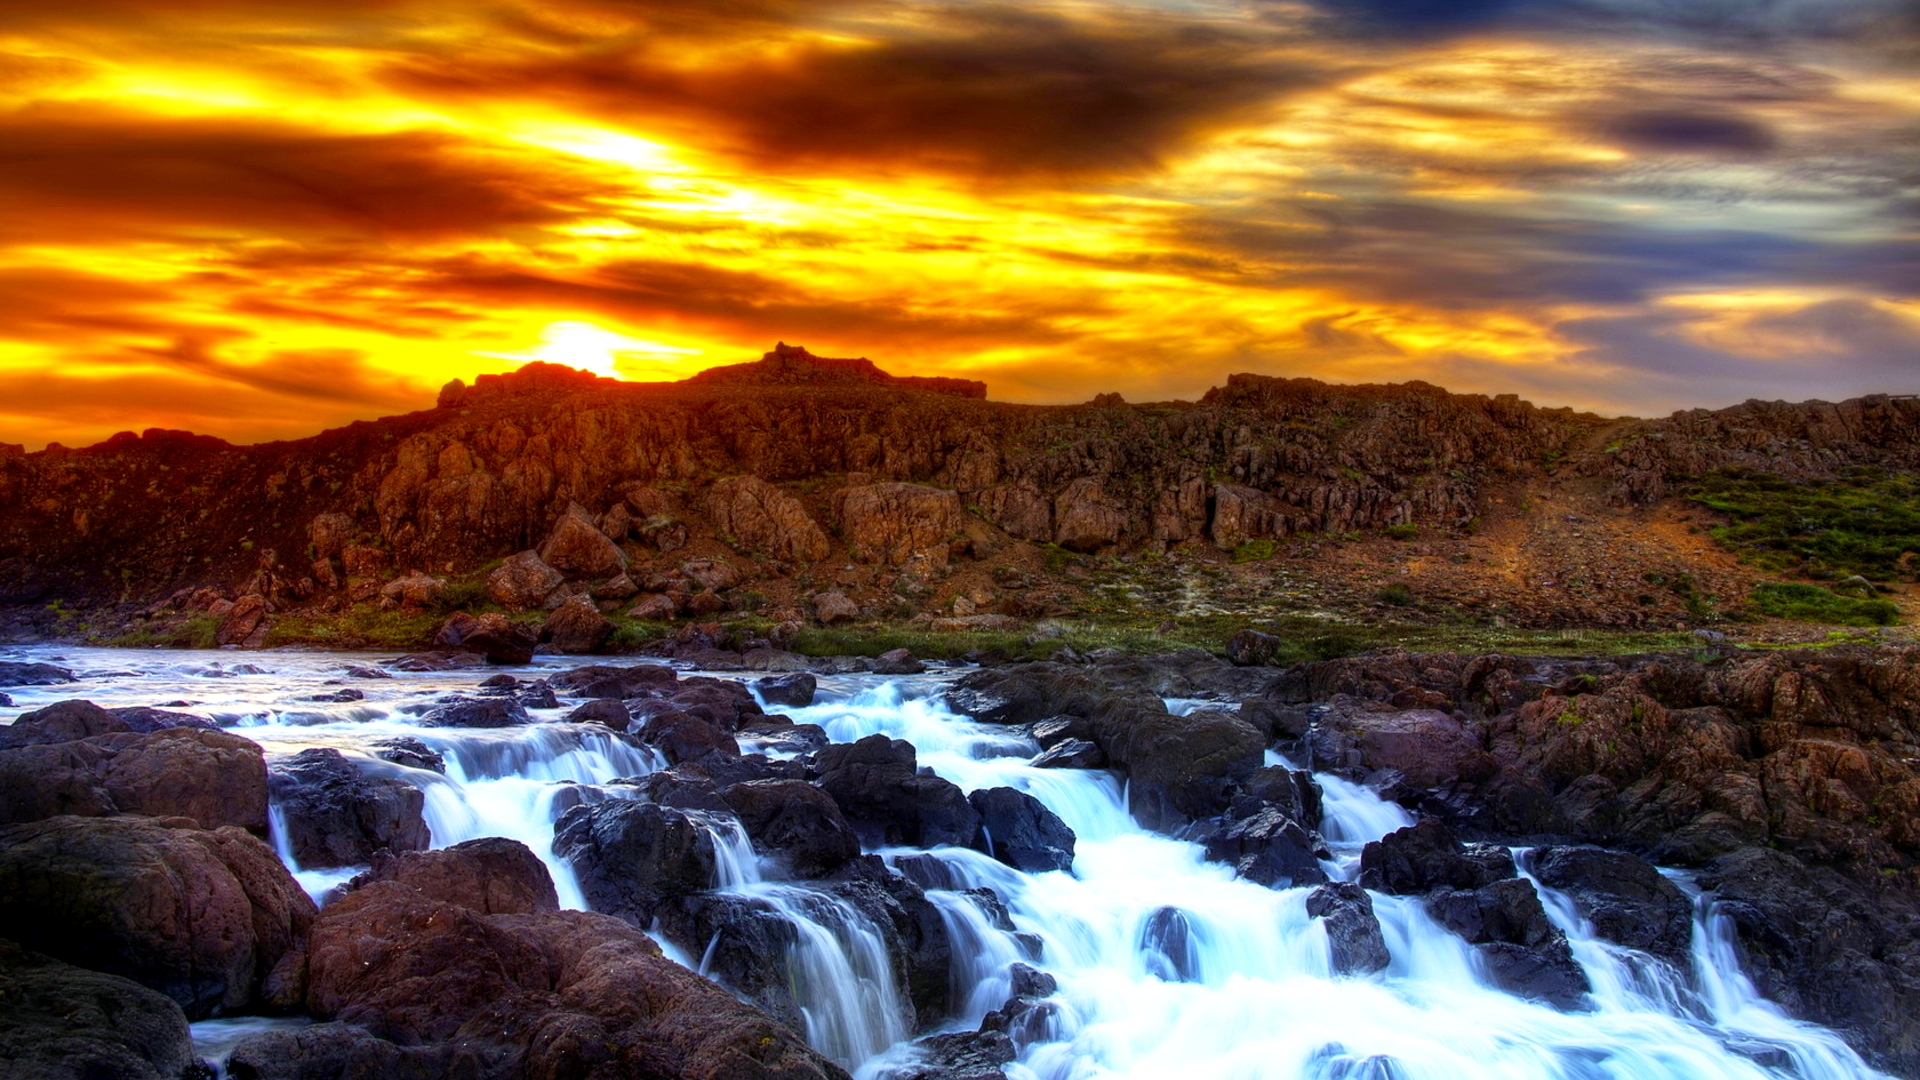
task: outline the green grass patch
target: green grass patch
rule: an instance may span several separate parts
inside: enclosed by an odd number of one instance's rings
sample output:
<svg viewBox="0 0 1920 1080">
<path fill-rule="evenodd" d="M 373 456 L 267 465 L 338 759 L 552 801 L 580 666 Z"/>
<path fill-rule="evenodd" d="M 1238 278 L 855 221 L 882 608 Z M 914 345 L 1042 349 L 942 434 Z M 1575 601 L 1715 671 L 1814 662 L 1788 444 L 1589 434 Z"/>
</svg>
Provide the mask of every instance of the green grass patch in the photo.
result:
<svg viewBox="0 0 1920 1080">
<path fill-rule="evenodd" d="M 446 617 L 438 612 L 408 612 L 403 609 L 382 609 L 369 605 L 357 605 L 335 616 L 275 616 L 270 623 L 265 647 L 296 644 L 340 648 L 422 649 L 430 646 L 434 634 Z"/>
<path fill-rule="evenodd" d="M 1392 539 L 1402 541 L 1410 541 L 1416 539 L 1419 535 L 1419 525 L 1408 523 L 1390 525 L 1383 530 L 1384 535 Z"/>
<path fill-rule="evenodd" d="M 1794 482 L 1766 474 L 1729 470 L 1708 474 L 1688 492 L 1688 498 L 1730 517 L 1729 523 L 1710 531 L 1716 540 L 1763 569 L 1778 572 L 1800 572 L 1819 579 L 1860 575 L 1871 580 L 1916 579 L 1915 552 L 1920 552 L 1920 477 L 1873 468 L 1854 468 L 1832 482 Z"/>
<path fill-rule="evenodd" d="M 219 620 L 210 615 L 198 615 L 159 626 L 142 627 L 126 631 L 104 642 L 108 646 L 122 648 L 156 648 L 209 649 L 214 648 Z"/>
<path fill-rule="evenodd" d="M 1239 564 L 1271 559 L 1277 551 L 1277 542 L 1270 539 L 1248 540 L 1235 548 L 1232 554 L 1232 562 Z"/>
<path fill-rule="evenodd" d="M 1383 588 L 1376 594 L 1376 598 L 1381 602 L 1394 606 L 1410 606 L 1414 604 L 1415 599 L 1410 589 L 1406 585 L 1396 583 Z"/>
<path fill-rule="evenodd" d="M 1864 599 L 1840 595 L 1819 586 L 1799 583 L 1768 583 L 1756 586 L 1749 596 L 1749 604 L 1759 614 L 1795 621 L 1831 625 L 1856 626 L 1886 626 L 1897 622 L 1898 612 L 1893 602 L 1883 599 Z"/>
</svg>

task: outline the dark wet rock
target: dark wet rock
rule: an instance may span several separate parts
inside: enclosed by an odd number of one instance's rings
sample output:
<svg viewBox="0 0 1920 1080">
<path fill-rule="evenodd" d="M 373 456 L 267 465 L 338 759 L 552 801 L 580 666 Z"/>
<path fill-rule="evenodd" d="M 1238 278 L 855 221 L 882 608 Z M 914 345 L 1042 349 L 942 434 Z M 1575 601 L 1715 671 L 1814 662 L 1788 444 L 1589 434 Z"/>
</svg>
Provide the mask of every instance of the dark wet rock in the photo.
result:
<svg viewBox="0 0 1920 1080">
<path fill-rule="evenodd" d="M 673 651 L 674 659 L 701 671 L 734 672 L 748 670 L 742 656 L 738 652 L 699 645 L 679 645 Z"/>
<path fill-rule="evenodd" d="M 1199 975 L 1199 951 L 1193 940 L 1193 929 L 1187 915 L 1177 907 L 1163 907 L 1152 912 L 1141 927 L 1139 945 L 1147 970 L 1165 981 L 1195 982 Z"/>
<path fill-rule="evenodd" d="M 959 1003 L 951 999 L 952 942 L 939 909 L 926 898 L 922 888 L 900 874 L 890 872 L 877 856 L 865 855 L 849 861 L 821 886 L 860 913 L 885 941 L 898 977 L 920 1023 L 927 1026 L 946 1018 Z"/>
<path fill-rule="evenodd" d="M 1003 1031 L 984 1031 L 945 1033 L 923 1037 L 913 1044 L 924 1060 L 894 1072 L 895 1080 L 1005 1080 L 1006 1074 L 1002 1067 L 1016 1060 L 1017 1051 L 1011 1039 Z"/>
<path fill-rule="evenodd" d="M 351 888 L 359 889 L 380 881 L 395 881 L 433 899 L 456 904 L 482 914 L 529 914 L 559 910 L 556 887 L 546 867 L 526 845 L 508 838 L 490 837 L 462 842 L 447 848 L 404 853 L 382 852 L 374 858 L 370 870 L 352 879 Z"/>
<path fill-rule="evenodd" d="M 1318 860 L 1327 854 L 1318 836 L 1277 809 L 1268 807 L 1249 817 L 1234 821 L 1206 838 L 1205 845 L 1208 858 L 1232 865 L 1239 876 L 1269 887 L 1288 887 L 1325 882 L 1327 877 Z"/>
<path fill-rule="evenodd" d="M 1239 716 L 1250 723 L 1265 736 L 1272 740 L 1292 742 L 1301 738 L 1307 733 L 1315 716 L 1325 709 L 1311 705 L 1293 705 L 1262 698 L 1252 698 L 1240 703 Z"/>
<path fill-rule="evenodd" d="M 381 759 L 399 765 L 444 774 L 445 770 L 444 756 L 416 737 L 410 736 L 393 736 L 376 740 L 368 744 L 370 752 Z"/>
<path fill-rule="evenodd" d="M 859 840 L 830 795 L 801 780 L 763 780 L 734 784 L 718 792 L 721 799 L 739 819 L 759 852 L 780 861 L 794 877 L 813 878 L 828 875 L 861 853 Z"/>
<path fill-rule="evenodd" d="M 1057 1040 L 1062 1034 L 1059 1029 L 1060 1007 L 1047 999 L 1058 991 L 1057 981 L 1052 975 L 1024 963 L 1016 962 L 1010 968 L 1010 996 L 1000 1007 L 984 1016 L 979 1030 L 1001 1032 L 1018 1048 L 1034 1043 Z"/>
<path fill-rule="evenodd" d="M 799 940 L 798 928 L 766 899 L 729 893 L 706 893 L 682 897 L 662 906 L 656 913 L 662 933 L 688 951 L 698 951 L 706 974 L 780 1022 L 804 1031 L 806 1019 L 794 999 L 786 959 Z"/>
<path fill-rule="evenodd" d="M 68 742 L 100 735 L 120 733 L 135 730 L 126 719 L 88 701 L 75 699 L 60 702 L 20 714 L 8 725 L 0 728 L 0 748 Z"/>
<path fill-rule="evenodd" d="M 14 700 L 8 694 L 0 693 L 0 707 L 14 707 Z"/>
<path fill-rule="evenodd" d="M 1338 976 L 1366 975 L 1385 970 L 1391 959 L 1368 892 L 1350 881 L 1323 884 L 1307 895 L 1306 906 L 1308 915 L 1322 920 L 1328 938 L 1332 973 Z"/>
<path fill-rule="evenodd" d="M 337 1077 L 331 1061 L 364 1061 L 376 1076 L 407 1076 L 406 1068 L 421 1067 L 425 1077 L 459 1076 L 480 1080 L 593 1076 L 596 1080 L 658 1080 L 664 1076 L 751 1080 L 845 1080 L 846 1074 L 807 1048 L 797 1034 L 666 958 L 645 934 L 605 915 L 567 910 L 491 915 L 401 880 L 383 880 L 351 891 L 324 910 L 310 935 L 307 1007 L 317 1018 L 354 1025 L 393 1049 L 362 1043 L 342 1053 L 335 1043 L 360 1040 L 335 1024 L 258 1037 L 237 1047 L 234 1059 L 263 1079 L 308 1080 Z"/>
<path fill-rule="evenodd" d="M 873 674 L 886 675 L 912 675 L 924 673 L 926 666 L 904 647 L 885 652 L 875 658 L 872 668 Z"/>
<path fill-rule="evenodd" d="M 190 1080 L 197 1064 L 186 1018 L 177 1002 L 123 977 L 81 969 L 0 939 L 0 1000 L 5 1006 L 5 1022 L 0 1025 L 0 1074 L 12 1080 Z"/>
<path fill-rule="evenodd" d="M 620 917 L 640 927 L 649 927 L 656 913 L 667 901 L 711 888 L 717 880 L 717 854 L 712 820 L 701 813 L 648 803 L 618 800 L 570 808 L 556 822 L 553 851 L 572 865 L 591 909 Z"/>
<path fill-rule="evenodd" d="M 530 719 L 524 707 L 514 700 L 498 698 L 470 698 L 454 697 L 428 710 L 421 718 L 421 725 L 432 727 L 498 728 L 528 724 Z"/>
<path fill-rule="evenodd" d="M 195 1019 L 269 1003 L 276 997 L 275 966 L 304 939 L 315 906 L 270 849 L 251 834 L 233 826 L 204 832 L 182 819 L 58 817 L 0 828 L 0 923 L 13 935 L 68 963 L 129 978 L 170 997 Z"/>
<path fill-rule="evenodd" d="M 1061 715 L 1034 722 L 1029 729 L 1031 737 L 1045 749 L 1050 749 L 1070 739 L 1091 741 L 1093 730 L 1091 724 L 1081 716 Z"/>
<path fill-rule="evenodd" d="M 190 818 L 204 827 L 236 826 L 264 834 L 267 824 L 266 765 L 259 745 L 224 731 L 179 726 L 143 733 L 130 731 L 128 721 L 84 702 L 66 702 L 23 716 L 12 734 L 27 743 L 0 750 L 0 822 L 24 822 L 65 814 L 92 816 L 127 814 Z M 103 732 L 89 737 L 65 739 L 82 731 Z"/>
<path fill-rule="evenodd" d="M 146 706 L 114 707 L 108 711 L 126 725 L 125 730 L 141 734 L 175 728 L 195 728 L 203 730 L 219 730 L 218 725 L 204 718 L 193 714 Z M 356 697 L 348 700 L 360 700 Z"/>
<path fill-rule="evenodd" d="M 455 612 L 444 621 L 434 637 L 435 648 L 478 654 L 493 664 L 512 665 L 530 664 L 540 636 L 533 628 L 523 623 L 517 623 L 498 613 L 471 614 L 466 612 Z"/>
<path fill-rule="evenodd" d="M 585 698 L 629 698 L 642 691 L 670 688 L 678 682 L 678 675 L 672 668 L 657 664 L 636 664 L 632 665 L 584 665 L 563 671 L 551 677 L 550 683 L 556 690 Z"/>
<path fill-rule="evenodd" d="M 954 890 L 959 888 L 960 882 L 945 861 L 934 855 L 914 853 L 897 856 L 892 864 L 898 872 L 924 889 Z"/>
<path fill-rule="evenodd" d="M 1238 666 L 1256 666 L 1272 664 L 1278 657 L 1282 644 L 1278 637 L 1248 628 L 1240 630 L 1231 635 L 1225 643 L 1225 651 L 1228 661 Z"/>
<path fill-rule="evenodd" d="M 1462 845 L 1439 820 L 1426 819 L 1367 844 L 1362 850 L 1360 884 L 1367 888 L 1399 895 L 1418 895 L 1436 888 L 1470 889 L 1513 877 L 1517 872 L 1509 850 L 1495 845 Z"/>
<path fill-rule="evenodd" d="M 1479 739 L 1456 718 L 1437 709 L 1396 709 L 1375 703 L 1336 698 L 1320 717 L 1307 736 L 1311 767 L 1318 770 L 1344 772 L 1354 777 L 1374 770 L 1391 769 L 1403 774 L 1414 787 L 1427 790 L 1458 779 L 1464 760 L 1481 750 Z"/>
<path fill-rule="evenodd" d="M 763 709 L 741 682 L 694 675 L 682 681 L 665 700 L 677 708 L 710 723 L 723 732 L 732 733 L 743 724 L 753 722 L 763 714 Z"/>
<path fill-rule="evenodd" d="M 1511 993 L 1540 1000 L 1562 1009 L 1577 1008 L 1591 988 L 1584 971 L 1574 959 L 1563 934 L 1547 917 L 1532 882 L 1512 877 L 1472 889 L 1442 888 L 1429 896 L 1425 904 L 1435 920 L 1478 947 L 1494 984 Z"/>
<path fill-rule="evenodd" d="M 1589 847 L 1551 847 L 1534 850 L 1528 861 L 1529 872 L 1542 884 L 1565 894 L 1600 937 L 1617 944 L 1655 954 L 1688 971 L 1692 928 L 1692 904 L 1688 897 L 1648 861 L 1630 854 Z"/>
<path fill-rule="evenodd" d="M 319 703 L 349 703 L 364 700 L 365 694 L 361 691 L 350 688 L 344 688 L 339 690 L 323 692 L 308 696 L 306 700 Z"/>
<path fill-rule="evenodd" d="M 962 677 L 946 692 L 945 701 L 951 710 L 981 722 L 1007 724 L 1032 723 L 1063 714 L 1086 715 L 1107 695 L 1104 688 L 1082 672 L 1054 663 L 1033 663 L 981 669 Z"/>
<path fill-rule="evenodd" d="M 355 760 L 333 748 L 310 748 L 268 763 L 268 793 L 288 834 L 283 840 L 302 870 L 367 865 L 377 851 L 403 852 L 423 850 L 430 846 L 431 835 L 422 815 L 424 795 L 420 788 L 365 759 Z"/>
<path fill-rule="evenodd" d="M 756 680 L 753 686 L 767 704 L 799 708 L 812 705 L 817 687 L 817 680 L 813 674 L 805 672 L 794 672 L 787 674 L 767 677 Z"/>
<path fill-rule="evenodd" d="M 980 817 L 979 847 L 1003 863 L 1025 872 L 1034 873 L 1071 869 L 1076 839 L 1073 830 L 1036 798 L 1011 786 L 975 790 L 966 799 Z"/>
<path fill-rule="evenodd" d="M 485 657 L 472 653 L 445 651 L 435 651 L 426 653 L 408 654 L 389 662 L 388 666 L 397 671 L 415 673 L 457 670 L 481 666 L 486 663 Z"/>
<path fill-rule="evenodd" d="M 918 773 L 913 745 L 875 734 L 849 744 L 833 744 L 816 753 L 814 765 L 820 787 L 833 797 L 865 846 L 971 846 L 979 828 L 979 817 L 959 788 L 943 778 Z"/>
<path fill-rule="evenodd" d="M 348 677 L 367 680 L 388 679 L 394 677 L 389 673 L 378 668 L 358 665 L 350 665 L 344 669 Z"/>
<path fill-rule="evenodd" d="M 699 760 L 713 754 L 738 756 L 739 748 L 734 738 L 712 723 L 676 709 L 670 709 L 650 715 L 636 728 L 638 737 L 661 752 L 670 764 Z"/>
<path fill-rule="evenodd" d="M 1229 818 L 1249 817 L 1267 808 L 1275 809 L 1310 832 L 1318 829 L 1322 819 L 1322 791 L 1310 771 L 1289 769 L 1283 766 L 1265 766 L 1255 771 L 1239 787 L 1229 808 Z"/>
<path fill-rule="evenodd" d="M 811 754 L 829 745 L 831 741 L 822 727 L 814 724 L 755 725 L 742 728 L 738 734 L 740 738 L 750 740 L 763 751 L 796 754 Z"/>
<path fill-rule="evenodd" d="M 15 687 L 54 685 L 76 681 L 72 670 L 57 665 L 41 662 L 26 662 L 0 661 L 0 687 Z"/>
<path fill-rule="evenodd" d="M 1203 709 L 1181 716 L 1170 714 L 1158 697 L 1133 694 L 1115 694 L 1105 698 L 1090 716 L 1094 737 L 1111 763 L 1127 772 L 1130 809 L 1149 828 L 1170 829 L 1226 811 L 1236 785 L 1261 766 L 1266 742 L 1252 726 L 1230 713 Z"/>
<path fill-rule="evenodd" d="M 627 709 L 618 699 L 596 698 L 588 701 L 568 713 L 565 720 L 575 723 L 595 723 L 617 732 L 627 731 L 631 718 Z"/>
<path fill-rule="evenodd" d="M 1068 768 L 1091 769 L 1103 768 L 1106 764 L 1106 756 L 1098 745 L 1084 739 L 1068 738 L 1056 743 L 1035 757 L 1032 762 L 1035 767 L 1046 768 Z"/>
</svg>

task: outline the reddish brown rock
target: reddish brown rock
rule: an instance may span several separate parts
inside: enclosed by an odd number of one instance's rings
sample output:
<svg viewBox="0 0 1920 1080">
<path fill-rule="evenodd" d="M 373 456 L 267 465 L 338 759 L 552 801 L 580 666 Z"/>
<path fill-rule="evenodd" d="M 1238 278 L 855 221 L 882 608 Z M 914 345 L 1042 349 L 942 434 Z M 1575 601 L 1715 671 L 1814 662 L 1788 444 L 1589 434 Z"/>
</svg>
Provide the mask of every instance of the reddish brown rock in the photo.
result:
<svg viewBox="0 0 1920 1080">
<path fill-rule="evenodd" d="M 514 609 L 538 608 L 552 592 L 564 582 L 564 576 L 540 558 L 539 553 L 530 550 L 520 552 L 506 559 L 487 576 L 487 596 L 495 603 Z"/>
<path fill-rule="evenodd" d="M 708 517 L 723 536 L 731 537 L 735 547 L 743 551 L 762 552 L 780 560 L 809 562 L 827 557 L 829 540 L 799 500 L 755 476 L 741 476 L 718 480 L 709 490 L 707 501 Z"/>
<path fill-rule="evenodd" d="M 823 625 L 831 625 L 858 620 L 861 611 L 855 603 L 842 593 L 834 591 L 822 594 L 814 599 L 815 618 Z"/>
<path fill-rule="evenodd" d="M 570 598 L 547 617 L 546 630 L 555 648 L 564 653 L 583 654 L 598 651 L 613 631 L 613 624 L 601 614 L 589 596 L 577 595 Z"/>
<path fill-rule="evenodd" d="M 71 702 L 40 711 L 70 714 L 88 710 L 108 719 L 84 728 L 65 723 L 49 725 L 44 737 L 97 727 L 102 733 L 84 738 L 0 749 L 0 822 L 21 822 L 62 815 L 101 816 L 125 813 L 190 818 L 207 828 L 232 825 L 264 834 L 267 822 L 266 768 L 260 747 L 249 740 L 221 731 L 182 726 L 144 733 L 131 731 L 126 723 L 84 702 Z"/>
<path fill-rule="evenodd" d="M 549 566 L 564 573 L 592 577 L 607 577 L 623 571 L 627 563 L 626 557 L 615 543 L 601 532 L 595 519 L 579 503 L 571 503 L 555 524 L 539 551 L 540 558 Z"/>
<path fill-rule="evenodd" d="M 0 921 L 15 935 L 70 963 L 130 978 L 170 996 L 194 1019 L 259 1003 L 275 966 L 304 939 L 314 905 L 267 846 L 250 834 L 234 827 L 202 832 L 186 820 L 131 817 L 87 818 L 67 816 L 0 828 Z"/>
<path fill-rule="evenodd" d="M 1055 543 L 1071 551 L 1096 552 L 1117 544 L 1128 531 L 1132 516 L 1130 510 L 1109 491 L 1101 478 L 1084 477 L 1072 482 L 1055 500 Z"/>
<path fill-rule="evenodd" d="M 81 969 L 0 939 L 0 1001 L 6 1004 L 5 1024 L 0 1024 L 0 1075 L 17 1080 L 175 1080 L 197 1075 L 197 1060 L 186 1017 L 173 1000 L 122 977 Z"/>
<path fill-rule="evenodd" d="M 433 577 L 419 572 L 414 572 L 388 582 L 380 588 L 379 594 L 383 602 L 416 611 L 432 605 L 444 594 L 447 584 L 445 579 Z"/>
<path fill-rule="evenodd" d="M 962 507 L 957 493 L 914 484 L 886 483 L 844 488 L 834 494 L 834 511 L 855 560 L 900 566 L 919 555 L 935 566 L 946 566 L 949 558 L 948 542 L 962 527 Z"/>
<path fill-rule="evenodd" d="M 258 648 L 264 645 L 269 628 L 269 604 L 266 598 L 259 594 L 244 595 L 222 614 L 215 635 L 217 645 L 235 645 L 248 648 Z"/>
</svg>

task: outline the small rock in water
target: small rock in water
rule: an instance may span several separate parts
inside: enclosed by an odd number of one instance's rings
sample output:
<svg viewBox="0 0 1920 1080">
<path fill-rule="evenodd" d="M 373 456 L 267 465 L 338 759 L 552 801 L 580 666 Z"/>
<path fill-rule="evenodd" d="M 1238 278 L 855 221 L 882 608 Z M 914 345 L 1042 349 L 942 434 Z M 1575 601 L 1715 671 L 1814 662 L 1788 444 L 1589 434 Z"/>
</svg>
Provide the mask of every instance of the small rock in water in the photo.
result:
<svg viewBox="0 0 1920 1080">
<path fill-rule="evenodd" d="M 1106 763 L 1105 753 L 1097 745 L 1084 739 L 1068 738 L 1054 745 L 1033 759 L 1031 765 L 1040 768 L 1064 768 L 1095 769 L 1104 767 Z"/>
<path fill-rule="evenodd" d="M 313 702 L 328 703 L 344 703 L 362 701 L 365 696 L 362 691 L 350 688 L 344 688 L 339 690 L 321 693 L 310 696 L 306 699 Z"/>
<path fill-rule="evenodd" d="M 52 685 L 76 681 L 72 670 L 47 663 L 33 662 L 0 662 L 0 685 L 13 687 Z"/>
<path fill-rule="evenodd" d="M 615 731 L 626 731 L 631 718 L 624 704 L 618 700 L 607 698 L 595 698 L 577 707 L 567 714 L 566 720 L 575 723 L 596 723 Z"/>
<path fill-rule="evenodd" d="M 445 763 L 443 755 L 418 738 L 410 736 L 395 736 L 375 741 L 369 747 L 375 756 L 394 764 L 445 774 Z"/>
<path fill-rule="evenodd" d="M 887 675 L 911 675 L 923 673 L 927 668 L 904 647 L 885 652 L 875 659 L 871 670 L 874 674 Z"/>
<path fill-rule="evenodd" d="M 1197 978 L 1199 965 L 1198 951 L 1193 944 L 1191 927 L 1186 914 L 1176 907 L 1163 907 L 1154 911 L 1145 922 L 1140 933 L 1139 946 L 1149 972 L 1168 982 L 1191 982 Z"/>
<path fill-rule="evenodd" d="M 1365 890 L 1350 882 L 1337 882 L 1320 886 L 1307 896 L 1306 909 L 1311 917 L 1323 920 L 1328 938 L 1332 971 L 1336 975 L 1366 975 L 1383 970 L 1389 965 L 1391 958 L 1369 895 Z"/>
<path fill-rule="evenodd" d="M 356 665 L 350 665 L 345 670 L 349 677 L 360 679 L 390 679 L 394 677 L 389 673 L 378 668 Z"/>
<path fill-rule="evenodd" d="M 0 707 L 12 707 L 14 703 L 10 696 L 0 692 Z"/>
<path fill-rule="evenodd" d="M 524 707 L 516 701 L 496 698 L 478 699 L 455 698 L 428 711 L 421 719 L 423 726 L 436 727 L 499 728 L 529 723 L 529 718 Z"/>
<path fill-rule="evenodd" d="M 817 681 L 814 675 L 806 672 L 795 672 L 789 674 L 765 677 L 754 681 L 753 687 L 767 704 L 800 708 L 810 706 L 813 702 L 817 688 Z"/>
</svg>

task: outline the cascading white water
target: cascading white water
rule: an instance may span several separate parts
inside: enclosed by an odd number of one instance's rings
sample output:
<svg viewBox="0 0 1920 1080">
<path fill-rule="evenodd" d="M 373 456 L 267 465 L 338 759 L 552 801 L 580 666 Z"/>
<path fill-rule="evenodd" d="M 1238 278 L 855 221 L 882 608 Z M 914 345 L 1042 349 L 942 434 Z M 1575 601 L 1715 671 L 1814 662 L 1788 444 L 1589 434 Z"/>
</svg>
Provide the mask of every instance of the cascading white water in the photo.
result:
<svg viewBox="0 0 1920 1080">
<path fill-rule="evenodd" d="M 1648 1080 L 1798 1076 L 1813 1080 L 1876 1077 L 1832 1032 L 1793 1021 L 1758 995 L 1739 969 L 1730 923 L 1707 896 L 1698 896 L 1689 973 L 1598 940 L 1563 895 L 1541 887 L 1542 900 L 1594 984 L 1591 1010 L 1565 1014 L 1484 986 L 1471 948 L 1431 920 L 1419 898 L 1372 895 L 1392 964 L 1374 978 L 1332 978 L 1323 926 L 1305 914 L 1306 889 L 1270 890 L 1237 879 L 1191 844 L 1141 830 L 1128 814 L 1122 785 L 1108 772 L 1033 768 L 1034 744 L 1016 733 L 950 715 L 929 695 L 935 680 L 830 680 L 820 705 L 783 711 L 843 742 L 878 732 L 914 743 L 921 762 L 966 790 L 1005 785 L 1031 792 L 1077 832 L 1077 858 L 1071 872 L 1023 874 L 972 850 L 934 850 L 961 887 L 990 887 L 1004 902 L 1018 931 L 1042 943 L 1035 963 L 1058 978 L 1055 1012 L 1008 1072 L 1022 1080 L 1081 1080 L 1166 1077 L 1438 1080 L 1466 1077 Z M 113 706 L 187 700 L 182 708 L 236 725 L 275 753 L 319 745 L 366 753 L 376 739 L 413 735 L 446 757 L 446 775 L 404 770 L 424 791 L 436 847 L 487 834 L 519 838 L 548 860 L 566 903 L 581 902 L 569 869 L 550 855 L 555 799 L 569 784 L 596 785 L 658 767 L 651 753 L 588 726 L 545 724 L 495 731 L 422 728 L 400 707 L 451 691 L 470 692 L 487 671 L 435 673 L 353 683 L 367 700 L 333 705 L 307 699 L 339 681 L 340 655 L 272 652 L 239 666 L 226 654 L 130 653 L 108 650 L 23 650 L 34 660 L 59 652 L 84 671 L 81 684 L 17 691 L 15 713 L 74 696 Z M 854 907 L 812 886 L 766 881 L 738 823 L 716 817 L 717 888 L 761 899 L 796 925 L 793 982 L 814 1045 L 875 1080 L 906 1056 L 909 1017 L 883 942 Z M 955 946 L 954 1027 L 971 1027 L 1010 990 L 1009 968 L 1030 954 L 962 892 L 931 891 Z M 1329 872 L 1350 877 L 1360 845 L 1412 820 L 1359 786 L 1323 774 L 1324 834 L 1335 853 Z M 618 789 L 580 789 L 581 800 L 620 796 Z"/>
</svg>

